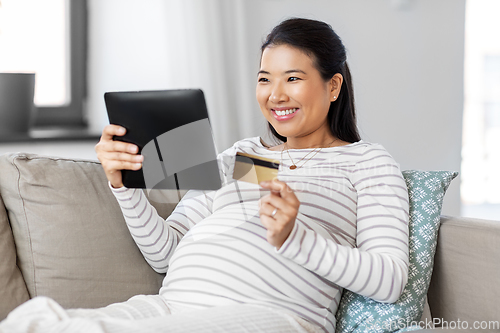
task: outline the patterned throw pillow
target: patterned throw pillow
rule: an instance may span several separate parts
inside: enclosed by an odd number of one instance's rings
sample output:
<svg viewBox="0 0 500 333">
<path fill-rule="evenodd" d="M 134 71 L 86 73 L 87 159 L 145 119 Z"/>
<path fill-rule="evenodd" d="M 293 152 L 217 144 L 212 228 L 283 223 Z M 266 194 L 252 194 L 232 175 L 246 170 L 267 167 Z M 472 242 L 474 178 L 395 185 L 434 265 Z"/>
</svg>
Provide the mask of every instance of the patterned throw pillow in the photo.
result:
<svg viewBox="0 0 500 333">
<path fill-rule="evenodd" d="M 409 209 L 409 277 L 408 282 L 402 294 L 396 303 L 381 303 L 352 292 L 344 290 L 337 314 L 337 325 L 336 332 L 392 332 L 402 329 L 408 331 L 419 327 L 415 323 L 419 321 L 422 314 L 432 273 L 437 239 L 440 223 L 440 219 L 443 197 L 451 181 L 457 176 L 459 172 L 441 171 L 423 171 L 409 170 L 402 172 L 408 188 L 410 202 Z"/>
</svg>

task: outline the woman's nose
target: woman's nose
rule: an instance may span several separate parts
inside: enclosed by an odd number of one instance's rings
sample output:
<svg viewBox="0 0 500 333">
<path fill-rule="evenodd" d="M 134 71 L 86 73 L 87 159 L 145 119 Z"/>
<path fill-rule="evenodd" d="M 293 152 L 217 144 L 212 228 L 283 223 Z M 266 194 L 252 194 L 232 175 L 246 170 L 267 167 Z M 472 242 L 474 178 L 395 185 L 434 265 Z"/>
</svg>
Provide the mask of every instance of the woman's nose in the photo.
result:
<svg viewBox="0 0 500 333">
<path fill-rule="evenodd" d="M 276 104 L 281 103 L 279 102 L 284 102 L 288 100 L 288 97 L 284 90 L 282 89 L 281 85 L 277 84 L 279 85 L 274 86 L 271 92 L 271 94 L 269 98 L 270 101 Z"/>
</svg>

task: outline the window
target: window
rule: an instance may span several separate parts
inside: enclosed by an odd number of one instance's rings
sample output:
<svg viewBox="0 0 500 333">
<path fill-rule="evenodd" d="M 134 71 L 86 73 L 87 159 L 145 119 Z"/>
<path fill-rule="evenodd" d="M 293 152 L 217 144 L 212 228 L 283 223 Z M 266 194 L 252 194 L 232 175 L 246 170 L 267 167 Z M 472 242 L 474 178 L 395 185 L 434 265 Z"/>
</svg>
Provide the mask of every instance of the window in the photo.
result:
<svg viewBox="0 0 500 333">
<path fill-rule="evenodd" d="M 0 0 L 0 72 L 36 72 L 35 101 L 37 115 L 35 126 L 85 126 L 83 106 L 86 88 L 86 49 L 87 9 L 85 0 Z"/>
<path fill-rule="evenodd" d="M 496 0 L 468 0 L 466 7 L 465 74 L 465 98 L 463 126 L 462 175 L 461 193 L 462 199 L 462 216 L 496 219 L 500 216 L 500 151 L 499 147 L 500 139 L 500 38 L 500 22 L 497 17 L 500 10 L 500 2 Z"/>
</svg>

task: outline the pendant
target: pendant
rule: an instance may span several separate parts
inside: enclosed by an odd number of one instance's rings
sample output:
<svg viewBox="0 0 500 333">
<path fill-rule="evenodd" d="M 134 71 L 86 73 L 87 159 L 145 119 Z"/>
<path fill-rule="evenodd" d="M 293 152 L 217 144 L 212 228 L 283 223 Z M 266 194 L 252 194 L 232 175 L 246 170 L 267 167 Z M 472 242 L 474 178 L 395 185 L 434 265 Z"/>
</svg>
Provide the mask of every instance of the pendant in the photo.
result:
<svg viewBox="0 0 500 333">
<path fill-rule="evenodd" d="M 293 170 L 297 168 L 297 166 L 296 165 L 292 165 L 288 168 L 292 170 Z"/>
</svg>

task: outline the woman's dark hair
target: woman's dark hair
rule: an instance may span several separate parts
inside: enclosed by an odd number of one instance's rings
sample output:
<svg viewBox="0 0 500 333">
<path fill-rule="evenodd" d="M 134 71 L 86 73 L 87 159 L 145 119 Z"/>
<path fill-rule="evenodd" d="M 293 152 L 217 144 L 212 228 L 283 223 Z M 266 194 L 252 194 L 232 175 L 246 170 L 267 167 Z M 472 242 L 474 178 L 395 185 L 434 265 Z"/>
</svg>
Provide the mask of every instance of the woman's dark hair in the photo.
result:
<svg viewBox="0 0 500 333">
<path fill-rule="evenodd" d="M 273 29 L 262 45 L 261 49 L 262 53 L 267 47 L 282 45 L 288 45 L 297 48 L 311 57 L 314 65 L 318 70 L 325 81 L 330 80 L 336 73 L 340 73 L 343 78 L 340 94 L 336 100 L 331 103 L 328 115 L 328 119 L 332 133 L 341 140 L 349 142 L 356 142 L 360 140 L 356 122 L 353 88 L 351 74 L 346 59 L 346 50 L 339 36 L 335 33 L 330 25 L 324 22 L 309 19 L 299 18 L 291 18 L 282 22 Z M 277 133 L 273 126 L 268 122 L 272 134 L 281 141 L 285 142 L 286 138 Z"/>
</svg>

